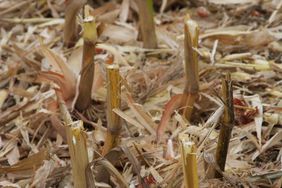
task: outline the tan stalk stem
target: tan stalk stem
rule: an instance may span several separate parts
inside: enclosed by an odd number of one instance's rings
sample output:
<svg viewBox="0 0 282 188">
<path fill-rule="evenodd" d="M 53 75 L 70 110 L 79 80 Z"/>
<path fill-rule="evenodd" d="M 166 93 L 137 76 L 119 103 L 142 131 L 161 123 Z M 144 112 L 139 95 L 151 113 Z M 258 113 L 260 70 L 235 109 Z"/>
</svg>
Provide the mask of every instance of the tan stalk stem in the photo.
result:
<svg viewBox="0 0 282 188">
<path fill-rule="evenodd" d="M 199 186 L 199 182 L 197 168 L 196 146 L 195 143 L 191 142 L 188 136 L 189 135 L 181 134 L 179 136 L 179 142 L 183 169 L 184 178 L 185 184 L 185 188 L 198 188 Z"/>
<path fill-rule="evenodd" d="M 84 40 L 83 49 L 82 68 L 80 81 L 79 86 L 79 94 L 76 103 L 75 107 L 81 112 L 87 109 L 91 103 L 91 93 L 94 74 L 94 70 L 95 66 L 94 63 L 95 49 L 95 45 L 97 38 L 96 24 L 94 19 L 92 16 L 88 16 L 84 19 L 83 26 L 83 38 Z"/>
<path fill-rule="evenodd" d="M 185 68 L 186 82 L 186 83 L 184 91 L 183 103 L 185 106 L 184 111 L 183 113 L 188 121 L 190 121 L 191 115 L 193 110 L 193 106 L 198 94 L 199 88 L 199 80 L 198 59 L 198 55 L 196 51 L 194 49 L 198 47 L 199 29 L 198 25 L 195 21 L 191 20 L 189 16 L 187 16 L 186 20 L 185 18 L 184 31 L 185 36 L 184 43 Z"/>
<path fill-rule="evenodd" d="M 144 48 L 153 49 L 157 48 L 157 39 L 155 29 L 154 19 L 153 2 L 152 0 L 137 0 L 138 9 L 139 13 L 139 25 L 143 42 L 143 46 Z"/>
<path fill-rule="evenodd" d="M 105 145 L 103 149 L 103 155 L 107 154 L 112 148 L 118 145 L 119 141 L 119 136 L 122 126 L 121 128 L 120 118 L 113 110 L 117 108 L 120 108 L 121 102 L 121 80 L 118 66 L 113 64 L 114 65 L 108 65 L 106 70 L 107 72 L 107 83 L 108 81 L 107 88 L 107 130 L 108 128 L 107 135 Z"/>
<path fill-rule="evenodd" d="M 234 124 L 234 117 L 233 96 L 233 87 L 230 74 L 227 74 L 225 79 L 222 80 L 222 85 L 223 99 L 225 104 L 224 113 L 223 123 L 221 124 L 216 153 L 216 162 L 222 172 L 224 172 L 226 161 L 228 151 L 229 141 L 230 143 L 231 134 Z M 220 178 L 222 177 L 222 173 L 216 172 L 215 175 L 216 178 Z"/>
</svg>

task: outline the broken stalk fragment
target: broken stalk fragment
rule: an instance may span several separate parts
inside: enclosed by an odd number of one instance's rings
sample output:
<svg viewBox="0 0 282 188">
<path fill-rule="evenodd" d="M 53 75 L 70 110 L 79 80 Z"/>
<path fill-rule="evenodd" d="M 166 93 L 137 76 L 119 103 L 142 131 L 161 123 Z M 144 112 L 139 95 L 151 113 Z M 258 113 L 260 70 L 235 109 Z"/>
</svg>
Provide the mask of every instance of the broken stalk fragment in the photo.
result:
<svg viewBox="0 0 282 188">
<path fill-rule="evenodd" d="M 69 151 L 70 155 L 72 170 L 74 186 L 74 188 L 87 188 L 86 173 L 86 169 L 89 162 L 88 160 L 88 156 L 86 142 L 86 135 L 84 131 L 83 130 L 83 122 L 81 121 L 76 121 L 78 122 L 73 122 L 73 124 L 67 126 L 66 132 L 67 134 L 67 139 L 69 147 Z"/>
<path fill-rule="evenodd" d="M 185 188 L 197 188 L 199 187 L 199 183 L 198 174 L 197 170 L 196 147 L 195 143 L 192 142 L 188 136 L 189 135 L 181 134 L 179 136 L 179 142 L 183 169 L 184 178 L 185 184 Z"/>
<path fill-rule="evenodd" d="M 83 40 L 84 38 L 83 50 L 82 65 L 81 76 L 79 86 L 79 92 L 75 107 L 78 111 L 82 112 L 88 108 L 91 104 L 91 93 L 93 81 L 94 72 L 95 66 L 94 64 L 95 46 L 97 38 L 97 34 L 96 25 L 94 18 L 91 16 L 86 16 L 83 23 Z"/>
<path fill-rule="evenodd" d="M 139 13 L 139 25 L 143 42 L 143 46 L 144 48 L 153 49 L 157 48 L 157 39 L 155 30 L 154 19 L 153 0 L 137 0 L 138 9 Z"/>
<path fill-rule="evenodd" d="M 193 110 L 193 106 L 198 94 L 199 88 L 199 80 L 198 59 L 198 55 L 196 51 L 195 50 L 198 46 L 199 31 L 199 27 L 195 21 L 191 20 L 189 16 L 185 19 L 184 30 L 185 37 L 184 40 L 184 53 L 186 82 L 184 91 L 183 100 L 182 98 L 184 108 L 183 113 L 188 121 L 190 121 L 191 115 Z"/>
<path fill-rule="evenodd" d="M 68 47 L 70 47 L 74 45 L 75 44 L 78 37 L 78 26 L 76 22 L 76 17 L 79 11 L 87 1 L 85 0 L 68 0 L 66 1 L 65 14 L 64 35 L 64 45 Z"/>
<path fill-rule="evenodd" d="M 222 172 L 224 172 L 226 161 L 228 151 L 229 141 L 230 143 L 231 134 L 234 124 L 234 117 L 233 96 L 233 88 L 230 74 L 227 74 L 225 79 L 222 80 L 222 86 L 223 98 L 225 105 L 224 110 L 224 114 L 223 123 L 221 124 L 216 153 L 216 162 Z M 215 172 L 215 178 L 221 178 L 222 174 L 218 172 Z"/>
<path fill-rule="evenodd" d="M 74 185 L 74 188 L 85 188 L 87 187 L 86 176 L 86 169 L 89 162 L 86 143 L 86 135 L 83 131 L 83 122 L 81 121 L 73 122 L 70 114 L 65 104 L 65 103 L 59 95 L 58 97 L 61 117 L 63 120 L 65 124 L 65 126 L 67 141 L 69 147 L 69 151 L 72 169 L 72 173 Z"/>
<path fill-rule="evenodd" d="M 121 102 L 121 80 L 119 72 L 119 68 L 117 65 L 113 64 L 112 65 L 108 65 L 106 69 L 107 73 L 107 125 L 107 130 L 108 128 L 107 135 L 105 145 L 103 149 L 103 155 L 107 154 L 111 149 L 118 145 L 119 141 L 119 134 L 121 130 L 122 126 L 121 128 L 120 118 L 113 110 L 117 108 L 120 108 Z"/>
</svg>

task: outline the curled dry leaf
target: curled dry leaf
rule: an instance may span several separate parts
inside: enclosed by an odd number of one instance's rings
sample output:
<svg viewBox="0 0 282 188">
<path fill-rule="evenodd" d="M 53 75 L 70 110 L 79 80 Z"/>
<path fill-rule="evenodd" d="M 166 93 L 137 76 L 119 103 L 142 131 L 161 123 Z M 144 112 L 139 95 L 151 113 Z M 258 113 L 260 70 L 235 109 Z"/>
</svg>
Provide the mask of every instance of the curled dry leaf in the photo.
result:
<svg viewBox="0 0 282 188">
<path fill-rule="evenodd" d="M 167 103 L 164 108 L 163 114 L 159 126 L 158 124 L 157 133 L 157 141 L 160 141 L 163 134 L 167 126 L 171 116 L 173 114 L 175 110 L 179 109 L 179 107 L 181 107 L 182 102 L 184 94 L 178 94 L 174 96 L 167 102 Z"/>
<path fill-rule="evenodd" d="M 49 62 L 52 66 L 59 67 L 61 73 L 57 73 L 52 71 L 43 71 L 39 72 L 37 79 L 39 81 L 50 81 L 58 85 L 59 86 L 58 91 L 62 96 L 64 101 L 68 102 L 69 105 L 75 97 L 76 87 L 76 81 L 77 81 L 74 73 L 64 61 L 61 57 L 51 50 L 46 47 L 46 46 L 42 45 L 41 47 L 41 51 L 46 58 L 47 58 Z"/>
</svg>

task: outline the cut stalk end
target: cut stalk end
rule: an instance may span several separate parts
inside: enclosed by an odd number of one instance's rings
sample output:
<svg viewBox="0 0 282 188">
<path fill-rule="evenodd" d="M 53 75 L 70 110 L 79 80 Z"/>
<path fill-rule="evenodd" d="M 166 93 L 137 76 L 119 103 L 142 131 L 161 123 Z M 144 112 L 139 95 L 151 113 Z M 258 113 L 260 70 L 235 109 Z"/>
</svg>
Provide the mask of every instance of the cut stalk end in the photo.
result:
<svg viewBox="0 0 282 188">
<path fill-rule="evenodd" d="M 199 183 L 198 174 L 197 170 L 196 147 L 195 143 L 192 142 L 188 136 L 189 135 L 181 134 L 179 136 L 179 142 L 181 153 L 181 155 L 183 170 L 185 185 L 186 188 L 197 188 L 199 187 Z"/>
<path fill-rule="evenodd" d="M 85 174 L 88 163 L 89 162 L 87 149 L 86 142 L 86 136 L 84 132 L 83 131 L 83 125 L 82 121 L 73 122 L 70 114 L 64 102 L 61 97 L 59 97 L 59 101 L 60 113 L 63 120 L 65 124 L 65 126 L 67 141 L 69 147 L 69 151 L 72 169 L 73 180 L 75 188 L 86 188 L 86 176 Z"/>
<path fill-rule="evenodd" d="M 84 41 L 83 48 L 82 67 L 80 83 L 79 84 L 79 92 L 75 107 L 81 112 L 86 110 L 91 104 L 91 95 L 93 80 L 94 74 L 94 70 L 95 66 L 93 60 L 94 62 L 95 50 L 95 46 L 97 38 L 97 33 L 95 20 L 92 16 L 88 16 L 84 19 L 83 26 L 83 37 Z"/>
<path fill-rule="evenodd" d="M 85 188 L 87 187 L 86 176 L 86 169 L 89 162 L 88 160 L 88 156 L 86 142 L 86 136 L 84 132 L 83 131 L 83 125 L 82 121 L 77 121 L 72 124 L 67 126 L 67 139 L 69 147 L 69 150 L 71 161 L 72 170 L 74 185 L 75 188 Z"/>
<path fill-rule="evenodd" d="M 108 65 L 106 70 L 107 72 L 107 82 L 108 80 L 107 89 L 107 121 L 108 125 L 107 129 L 108 129 L 105 145 L 103 149 L 103 155 L 107 154 L 112 148 L 118 145 L 119 141 L 119 136 L 122 126 L 121 128 L 120 118 L 113 110 L 117 108 L 120 108 L 121 102 L 121 80 L 119 72 L 119 68 L 118 66 L 113 64 L 114 65 Z"/>
</svg>

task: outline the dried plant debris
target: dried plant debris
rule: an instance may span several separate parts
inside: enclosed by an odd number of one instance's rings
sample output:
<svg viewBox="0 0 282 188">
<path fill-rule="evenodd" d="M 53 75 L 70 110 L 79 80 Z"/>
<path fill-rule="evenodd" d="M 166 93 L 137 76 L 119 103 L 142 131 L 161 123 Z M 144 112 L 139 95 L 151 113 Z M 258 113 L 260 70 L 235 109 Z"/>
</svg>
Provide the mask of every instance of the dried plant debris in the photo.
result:
<svg viewBox="0 0 282 188">
<path fill-rule="evenodd" d="M 0 187 L 77 187 L 81 185 L 88 187 L 183 187 L 187 185 L 194 187 L 281 187 L 282 183 L 282 18 L 282 2 L 278 0 L 203 0 L 199 1 L 167 0 L 147 1 L 153 5 L 151 24 L 152 28 L 153 40 L 144 38 L 140 16 L 146 13 L 136 0 L 45 0 L 41 1 L 31 0 L 5 0 L 0 2 Z M 224 120 L 224 114 L 233 110 L 234 117 L 224 169 L 216 160 L 222 156 L 216 153 L 221 128 L 223 124 L 231 124 Z M 233 100 L 229 100 L 228 109 L 222 91 L 222 80 L 227 73 L 231 76 Z M 187 28 L 187 19 L 197 25 L 197 41 L 193 41 L 193 45 L 187 45 L 187 37 L 184 32 Z M 179 141 L 179 134 L 186 138 L 187 143 L 193 143 L 193 162 L 187 156 L 184 162 L 182 148 L 189 147 Z M 190 83 L 197 83 L 197 91 L 189 90 L 188 94 L 194 96 L 193 102 L 186 103 L 182 96 L 195 84 L 186 85 Z M 86 53 L 89 66 L 88 82 L 82 80 Z M 116 67 L 118 78 L 108 78 L 108 67 Z M 85 33 L 96 35 L 90 46 L 85 45 Z M 83 26 L 89 17 L 95 25 L 95 29 L 86 30 Z M 86 111 L 78 107 L 78 98 L 85 100 Z M 193 25 L 189 25 L 190 38 L 193 35 Z M 197 67 L 191 69 L 185 64 L 194 63 Z M 192 179 L 184 175 L 188 171 L 194 175 Z M 143 41 L 152 42 L 154 46 L 146 46 Z M 192 109 L 188 117 L 182 112 Z M 73 126 L 79 122 L 79 132 Z M 119 121 L 110 121 L 110 115 Z M 79 178 L 79 174 L 86 174 L 83 179 Z M 193 164 L 193 170 L 188 166 L 184 164 Z M 111 104 L 112 101 L 119 101 L 116 105 Z M 114 88 L 118 88 L 118 92 L 112 92 Z M 114 145 L 109 138 L 115 140 Z"/>
</svg>

